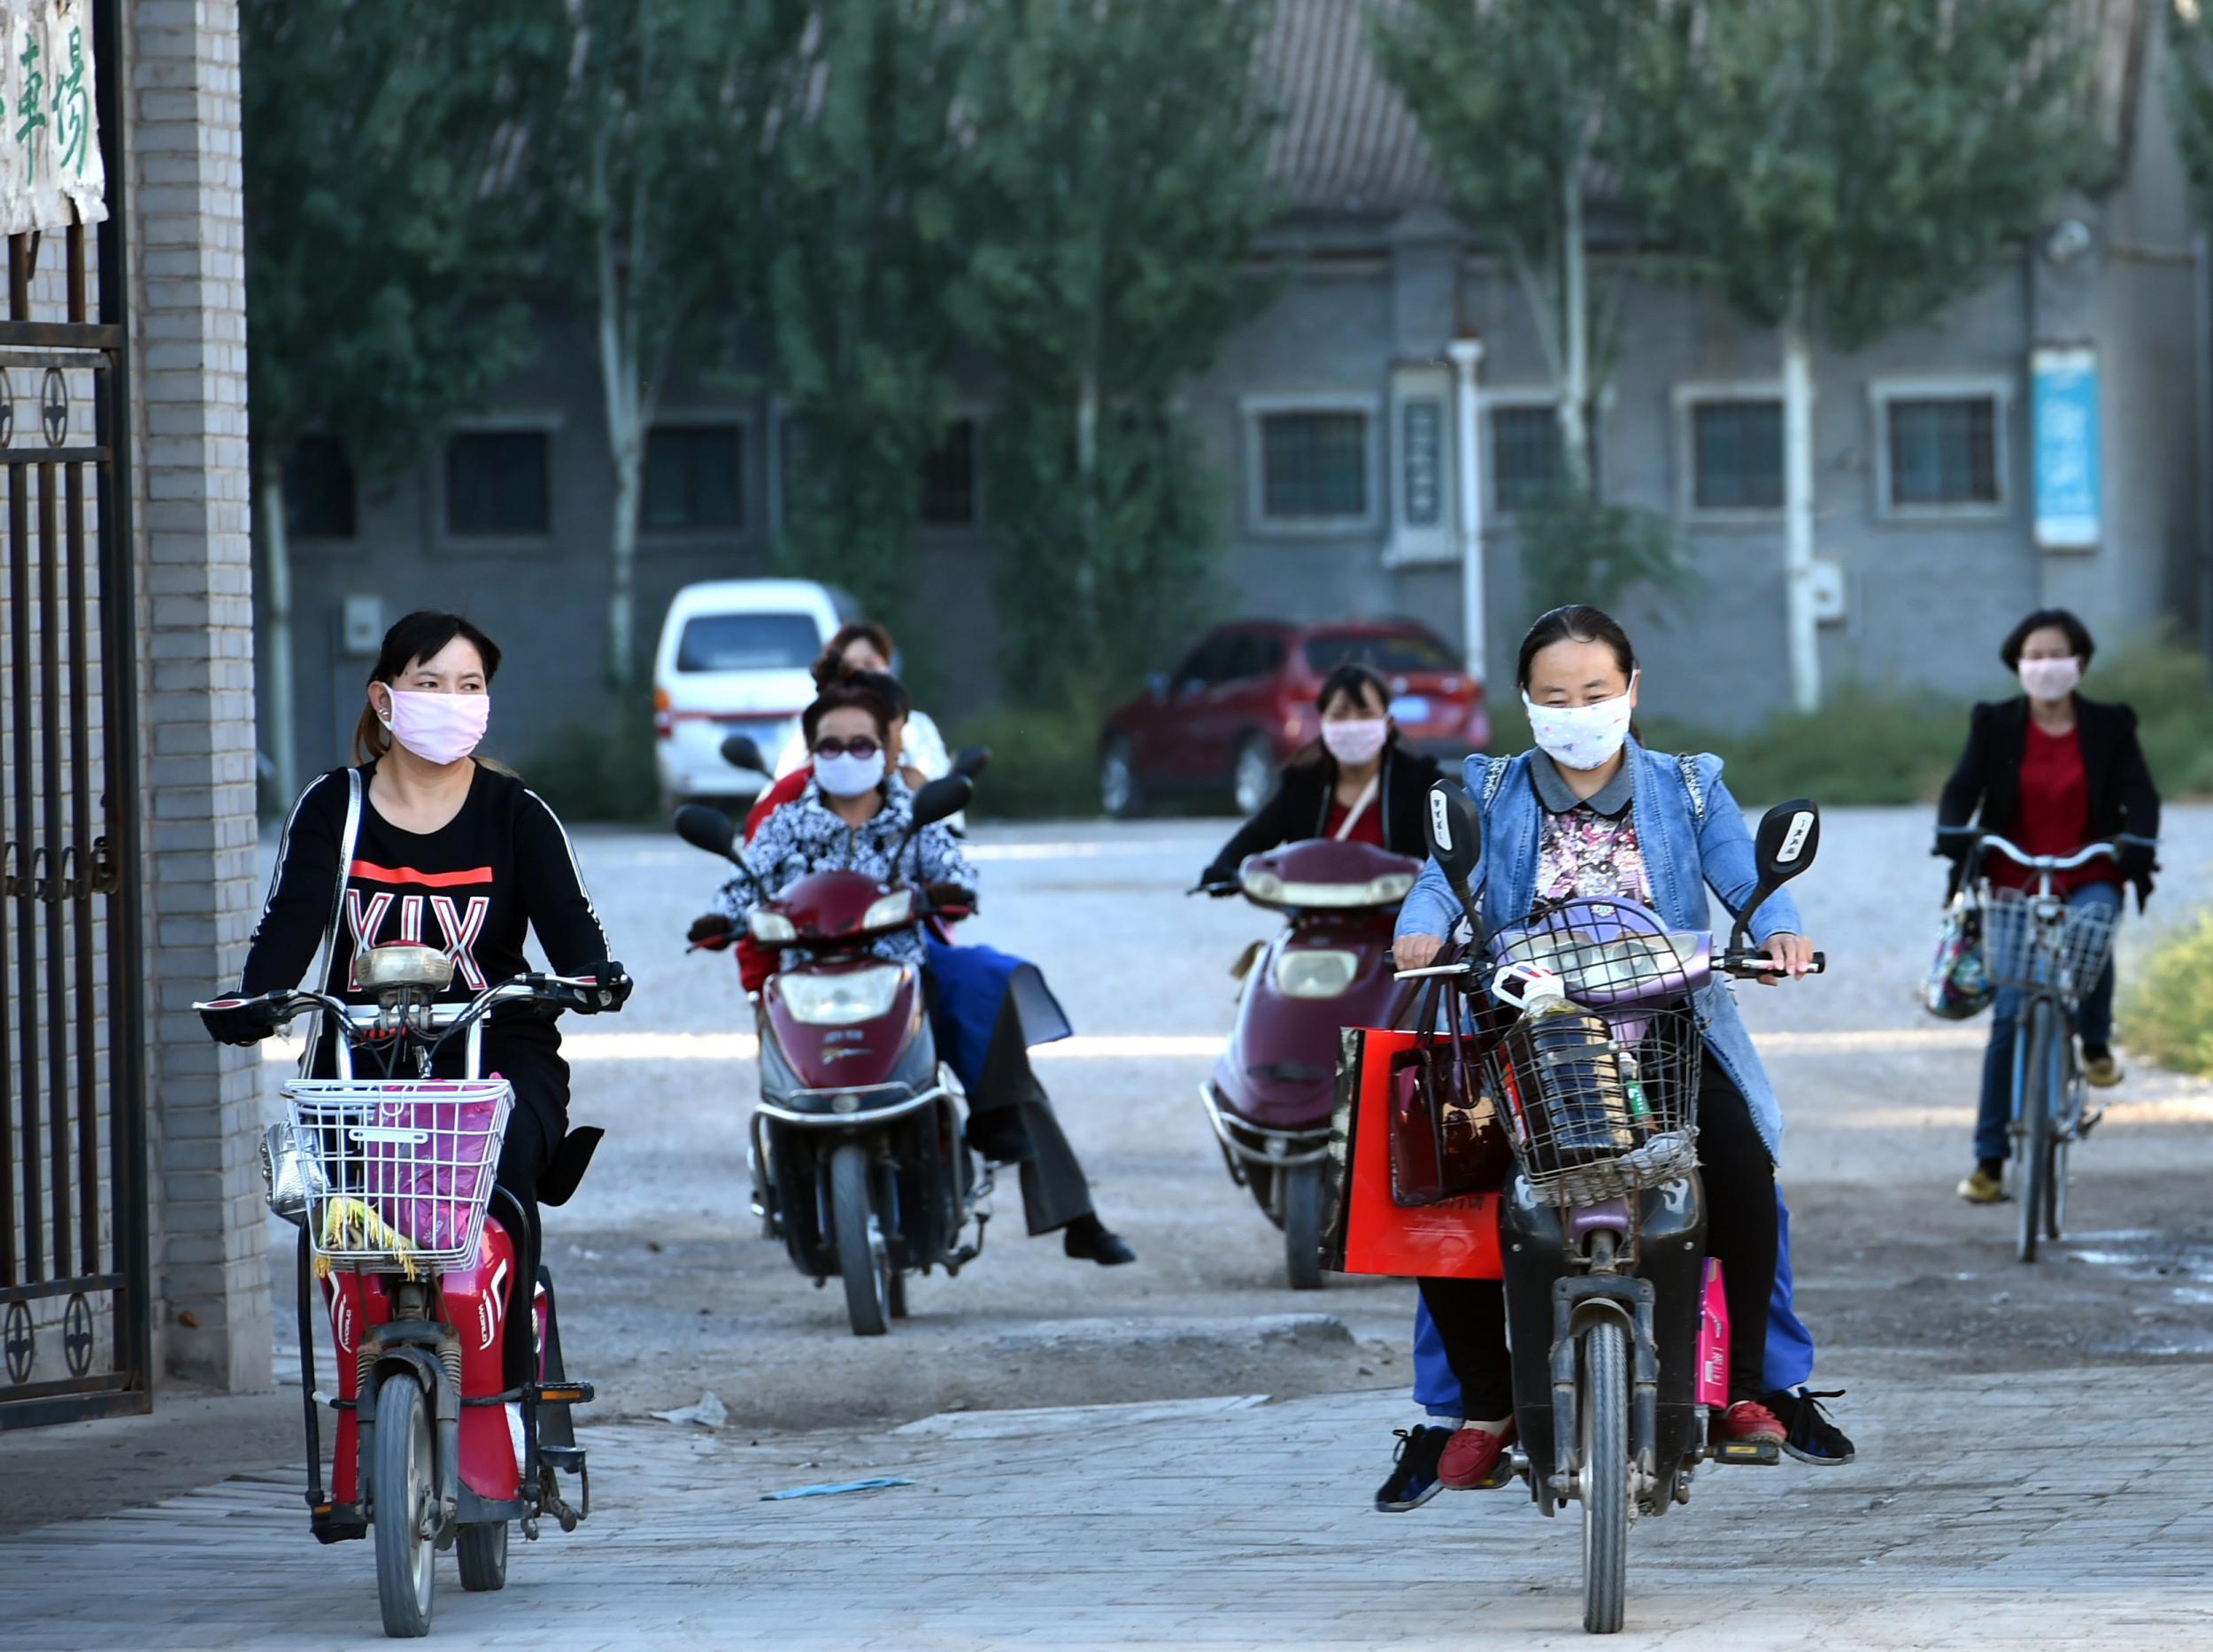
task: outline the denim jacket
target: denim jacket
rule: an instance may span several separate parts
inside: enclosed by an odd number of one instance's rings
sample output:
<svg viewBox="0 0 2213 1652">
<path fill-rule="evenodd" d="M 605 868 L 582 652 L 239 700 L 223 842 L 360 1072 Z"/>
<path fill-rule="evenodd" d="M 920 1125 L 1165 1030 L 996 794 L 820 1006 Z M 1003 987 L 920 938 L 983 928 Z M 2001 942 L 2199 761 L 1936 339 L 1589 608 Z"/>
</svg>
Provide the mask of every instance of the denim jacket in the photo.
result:
<svg viewBox="0 0 2213 1652">
<path fill-rule="evenodd" d="M 1733 918 L 1758 884 L 1754 840 L 1738 805 L 1722 781 L 1722 760 L 1706 753 L 1695 760 L 1704 805 L 1702 822 L 1676 757 L 1648 751 L 1632 740 L 1626 749 L 1634 791 L 1633 817 L 1658 915 L 1674 930 L 1707 931 L 1714 927 L 1706 892 L 1709 884 Z M 1462 784 L 1480 807 L 1493 763 L 1505 763 L 1507 770 L 1483 815 L 1481 855 L 1474 877 L 1485 930 L 1492 934 L 1525 918 L 1533 904 L 1544 816 L 1524 754 L 1506 760 L 1473 755 L 1466 760 Z M 1784 1130 L 1780 1107 L 1725 977 L 1717 977 L 1694 1000 L 1708 1046 L 1742 1094 L 1771 1157 L 1777 1159 Z M 1446 936 L 1461 915 L 1459 904 L 1438 864 L 1431 858 L 1402 907 L 1396 933 Z M 1750 925 L 1753 940 L 1763 944 L 1772 934 L 1802 932 L 1801 919 L 1786 889 L 1764 902 Z"/>
</svg>

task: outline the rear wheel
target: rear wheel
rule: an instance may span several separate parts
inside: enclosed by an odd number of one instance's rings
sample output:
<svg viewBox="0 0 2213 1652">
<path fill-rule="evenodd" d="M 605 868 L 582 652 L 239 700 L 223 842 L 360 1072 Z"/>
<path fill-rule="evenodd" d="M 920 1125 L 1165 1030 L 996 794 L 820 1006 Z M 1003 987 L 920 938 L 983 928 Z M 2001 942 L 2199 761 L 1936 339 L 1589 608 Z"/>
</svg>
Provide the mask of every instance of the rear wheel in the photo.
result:
<svg viewBox="0 0 2213 1652">
<path fill-rule="evenodd" d="M 1233 762 L 1231 777 L 1234 805 L 1238 814 L 1250 817 L 1266 804 L 1275 787 L 1276 777 L 1274 756 L 1264 737 L 1251 734 L 1239 743 Z"/>
<path fill-rule="evenodd" d="M 1623 1627 L 1625 1601 L 1626 1548 L 1629 1525 L 1628 1360 L 1625 1332 L 1619 1324 L 1602 1322 L 1585 1332 L 1578 1423 L 1584 1546 L 1584 1625 L 1589 1633 L 1614 1633 Z"/>
<path fill-rule="evenodd" d="M 505 1522 L 494 1525 L 463 1526 L 457 1532 L 456 1550 L 461 1586 L 468 1592 L 495 1592 L 503 1588 L 506 1580 L 509 1527 Z"/>
<path fill-rule="evenodd" d="M 2018 1192 L 2017 1258 L 2025 1264 L 2035 1262 L 2055 1166 L 2053 1154 L 2056 1041 L 2053 1006 L 2040 1000 L 2032 1005 L 2024 1038 L 2016 1050 L 2021 1100 L 2018 1123 L 2018 1150 L 2022 1180 Z"/>
<path fill-rule="evenodd" d="M 1321 1289 L 1324 1280 L 1319 1257 L 1322 1201 L 1322 1166 L 1317 1162 L 1290 1167 L 1279 1172 L 1283 1178 L 1283 1224 L 1289 1284 L 1292 1290 Z"/>
<path fill-rule="evenodd" d="M 435 1477 L 430 1423 L 423 1389 L 411 1376 L 386 1377 L 377 1392 L 373 1489 L 374 1547 L 380 1609 L 386 1634 L 392 1638 L 420 1638 L 428 1634 L 435 1600 L 435 1543 L 424 1532 L 430 1520 Z"/>
<path fill-rule="evenodd" d="M 1145 801 L 1136 767 L 1132 747 L 1126 738 L 1116 735 L 1106 742 L 1101 751 L 1099 780 L 1101 805 L 1107 814 L 1116 819 L 1133 819 L 1144 814 Z"/>
<path fill-rule="evenodd" d="M 846 1143 L 834 1150 L 830 1168 L 833 1231 L 852 1331 L 858 1336 L 883 1335 L 886 1332 L 890 1304 L 890 1271 L 888 1254 L 877 1232 L 871 1207 L 869 1162 L 867 1148 L 858 1143 Z"/>
</svg>

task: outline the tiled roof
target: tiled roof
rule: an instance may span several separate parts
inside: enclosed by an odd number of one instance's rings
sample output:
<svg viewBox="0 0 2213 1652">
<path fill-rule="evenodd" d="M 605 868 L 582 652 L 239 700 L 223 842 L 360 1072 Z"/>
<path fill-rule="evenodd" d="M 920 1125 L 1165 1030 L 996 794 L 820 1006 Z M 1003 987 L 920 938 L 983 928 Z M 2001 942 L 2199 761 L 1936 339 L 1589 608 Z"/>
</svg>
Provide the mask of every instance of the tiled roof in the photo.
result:
<svg viewBox="0 0 2213 1652">
<path fill-rule="evenodd" d="M 1406 104 L 1378 70 L 1366 46 L 1367 19 L 1374 13 L 1396 10 L 1405 0 L 1275 0 L 1276 15 L 1261 42 L 1261 67 L 1279 104 L 1283 120 L 1271 145 L 1270 173 L 1293 211 L 1389 218 L 1422 205 L 1449 205 L 1449 196 Z M 2140 88 L 2146 33 L 2162 0 L 2079 0 L 2094 37 L 2092 96 L 2099 134 L 2116 147 L 2125 149 Z"/>
</svg>

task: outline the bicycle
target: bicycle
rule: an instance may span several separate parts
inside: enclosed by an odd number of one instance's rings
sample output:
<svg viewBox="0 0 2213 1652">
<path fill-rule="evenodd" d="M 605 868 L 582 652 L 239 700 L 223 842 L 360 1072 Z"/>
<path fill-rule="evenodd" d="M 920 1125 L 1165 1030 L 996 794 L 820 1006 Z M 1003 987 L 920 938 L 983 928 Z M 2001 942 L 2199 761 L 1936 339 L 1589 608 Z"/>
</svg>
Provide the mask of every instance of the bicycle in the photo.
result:
<svg viewBox="0 0 2213 1652">
<path fill-rule="evenodd" d="M 1962 883 L 1977 887 L 1986 971 L 1993 988 L 2019 990 L 2023 996 L 2014 1046 L 2010 1131 L 2019 1168 L 2017 1257 L 2024 1263 L 2035 1262 L 2040 1237 L 2056 1240 L 2063 1232 L 2068 1149 L 2086 1137 L 2103 1114 L 2087 1109 L 2087 1084 L 2072 1028 L 2082 1000 L 2093 990 L 2109 965 L 2119 906 L 2072 907 L 2054 887 L 2054 876 L 2102 859 L 2117 864 L 2122 845 L 2155 847 L 2155 841 L 2124 835 L 2059 856 L 2033 856 L 2001 837 L 1962 827 L 1944 830 L 1939 836 L 1973 839 Z M 1979 875 L 1982 855 L 1993 849 L 2038 877 L 2033 891 L 1991 887 Z"/>
</svg>

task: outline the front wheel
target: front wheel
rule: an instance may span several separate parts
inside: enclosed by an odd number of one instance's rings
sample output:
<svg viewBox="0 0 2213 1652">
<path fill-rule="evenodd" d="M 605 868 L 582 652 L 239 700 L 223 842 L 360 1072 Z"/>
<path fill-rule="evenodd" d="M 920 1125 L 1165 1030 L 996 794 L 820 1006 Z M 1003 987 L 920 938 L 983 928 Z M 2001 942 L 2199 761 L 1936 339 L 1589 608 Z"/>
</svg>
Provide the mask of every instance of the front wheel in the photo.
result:
<svg viewBox="0 0 2213 1652">
<path fill-rule="evenodd" d="M 421 1638 L 428 1633 L 435 1602 L 435 1538 L 425 1533 L 431 1518 L 435 1480 L 430 1421 L 424 1391 L 412 1377 L 395 1374 L 383 1379 L 377 1392 L 373 1491 L 374 1545 L 379 1602 L 385 1633 L 391 1638 Z"/>
<path fill-rule="evenodd" d="M 1289 1284 L 1292 1290 L 1316 1290 L 1324 1285 L 1319 1256 L 1323 1165 L 1317 1162 L 1291 1167 L 1277 1173 L 1283 1177 L 1283 1224 Z"/>
<path fill-rule="evenodd" d="M 852 1331 L 859 1337 L 885 1334 L 890 1306 L 890 1267 L 888 1251 L 877 1233 L 871 1207 L 869 1156 L 864 1145 L 850 1142 L 837 1147 L 831 1158 L 830 1173 L 833 1231 Z"/>
<path fill-rule="evenodd" d="M 1579 1491 L 1583 1511 L 1584 1563 L 1584 1625 L 1590 1633 L 1611 1633 L 1620 1632 L 1624 1617 L 1626 1557 L 1630 1510 L 1630 1460 L 1628 1433 L 1629 1364 L 1625 1331 L 1619 1324 L 1600 1323 L 1585 1332 L 1583 1342 L 1582 1390 L 1578 1397 Z"/>
<path fill-rule="evenodd" d="M 2040 1000 L 2032 1005 L 2024 1036 L 2016 1048 L 2016 1084 L 2020 1099 L 2017 1120 L 2020 1183 L 2017 1198 L 2017 1258 L 2023 1263 L 2035 1262 L 2053 1175 L 2053 1116 L 2057 1103 L 2055 1063 L 2059 1053 L 2054 1006 Z"/>
<path fill-rule="evenodd" d="M 461 1586 L 467 1592 L 494 1592 L 503 1589 L 507 1578 L 509 1525 L 505 1522 L 495 1525 L 463 1526 L 457 1532 L 456 1550 Z"/>
</svg>

